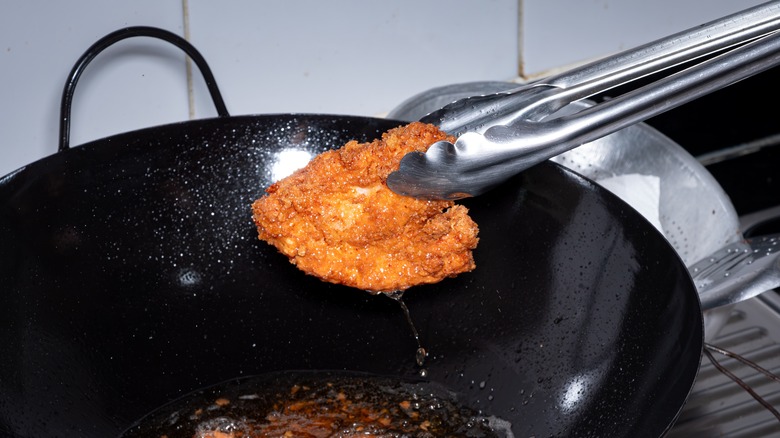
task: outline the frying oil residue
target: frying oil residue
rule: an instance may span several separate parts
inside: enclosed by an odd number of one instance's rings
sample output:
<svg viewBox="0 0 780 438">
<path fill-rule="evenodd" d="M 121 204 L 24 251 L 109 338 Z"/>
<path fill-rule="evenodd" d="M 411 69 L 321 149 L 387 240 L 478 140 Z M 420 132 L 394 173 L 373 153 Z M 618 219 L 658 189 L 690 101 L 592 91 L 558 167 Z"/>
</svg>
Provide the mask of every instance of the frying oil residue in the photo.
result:
<svg viewBox="0 0 780 438">
<path fill-rule="evenodd" d="M 408 308 L 406 304 L 403 300 L 403 291 L 395 291 L 393 292 L 385 293 L 385 295 L 399 303 L 418 346 L 415 356 L 415 362 L 420 367 L 424 366 L 425 360 L 428 354 L 426 350 L 422 345 L 419 334 L 413 322 Z M 423 368 L 420 372 L 423 378 L 428 373 Z"/>
<path fill-rule="evenodd" d="M 385 377 L 361 373 L 306 371 L 302 372 L 280 372 L 233 380 L 198 391 L 166 405 L 148 415 L 122 434 L 122 438 L 158 437 L 177 438 L 203 438 L 210 437 L 251 438 L 275 436 L 340 437 L 449 437 L 456 436 L 481 437 L 512 437 L 509 424 L 490 417 L 486 417 L 459 403 L 454 393 L 434 383 L 421 380 L 404 380 L 397 377 Z"/>
</svg>

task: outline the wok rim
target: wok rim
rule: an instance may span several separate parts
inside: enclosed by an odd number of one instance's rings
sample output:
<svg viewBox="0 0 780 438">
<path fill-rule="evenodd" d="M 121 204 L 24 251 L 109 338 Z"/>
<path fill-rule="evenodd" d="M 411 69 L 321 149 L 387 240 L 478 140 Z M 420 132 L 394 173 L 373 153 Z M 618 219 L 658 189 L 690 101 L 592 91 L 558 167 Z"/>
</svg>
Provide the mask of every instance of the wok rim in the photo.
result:
<svg viewBox="0 0 780 438">
<path fill-rule="evenodd" d="M 111 147 L 115 144 L 121 144 L 121 138 L 131 137 L 158 132 L 162 129 L 179 129 L 183 127 L 198 126 L 210 123 L 232 122 L 243 123 L 250 120 L 286 118 L 291 119 L 299 118 L 325 120 L 347 120 L 355 122 L 364 122 L 368 120 L 379 121 L 384 124 L 389 123 L 396 123 L 400 125 L 407 122 L 358 116 L 298 113 L 247 115 L 224 117 L 220 117 L 183 121 L 149 127 L 117 134 L 87 142 L 64 151 L 60 151 L 22 167 L 0 179 L 0 196 L 4 187 L 11 186 L 16 179 L 23 178 L 25 174 L 42 170 L 60 160 L 68 161 L 72 154 L 87 154 L 95 148 Z M 702 351 L 704 347 L 703 328 L 703 319 L 698 295 L 689 274 L 685 281 L 695 297 L 695 303 L 699 314 L 697 343 L 699 348 L 698 360 L 693 368 L 693 375 L 687 390 L 687 394 L 677 411 L 664 430 L 664 434 L 674 425 L 693 388 L 694 383 L 698 374 Z M 590 184 L 590 186 L 602 195 L 611 198 L 615 201 L 626 206 L 658 236 L 663 240 L 676 259 L 676 263 L 685 268 L 681 259 L 668 242 L 646 219 L 634 211 L 623 201 L 615 195 L 578 173 L 551 161 L 550 165 L 563 171 L 574 175 Z"/>
</svg>

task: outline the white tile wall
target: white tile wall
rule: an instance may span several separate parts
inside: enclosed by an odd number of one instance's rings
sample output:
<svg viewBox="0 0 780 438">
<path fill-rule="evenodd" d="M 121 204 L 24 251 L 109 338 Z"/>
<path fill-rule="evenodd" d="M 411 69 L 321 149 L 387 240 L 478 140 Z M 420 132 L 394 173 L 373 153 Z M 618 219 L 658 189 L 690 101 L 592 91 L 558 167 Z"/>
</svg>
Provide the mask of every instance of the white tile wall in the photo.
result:
<svg viewBox="0 0 780 438">
<path fill-rule="evenodd" d="M 188 10 L 193 44 L 205 55 L 215 73 L 232 114 L 279 112 L 322 112 L 373 115 L 385 112 L 415 93 L 440 84 L 481 79 L 510 79 L 517 75 L 517 0 L 440 0 L 383 2 L 356 0 L 272 0 L 268 1 L 230 0 L 215 2 L 196 0 L 71 0 L 65 3 L 42 0 L 8 0 L 0 14 L 0 109 L 0 176 L 56 151 L 60 90 L 73 63 L 88 46 L 107 33 L 124 26 L 141 24 L 161 27 L 183 35 L 184 10 Z M 97 58 L 87 70 L 75 95 L 72 143 L 77 144 L 110 134 L 188 118 L 183 55 L 162 43 L 147 39 L 124 42 Z M 215 114 L 199 75 L 195 75 L 195 116 L 202 117 Z"/>
<path fill-rule="evenodd" d="M 0 15 L 0 176 L 28 163 L 57 152 L 60 96 L 67 76 L 74 63 L 89 46 L 105 34 L 125 26 L 141 24 L 160 27 L 182 33 L 182 7 L 179 1 L 140 0 L 130 1 L 70 0 L 66 2 L 39 0 L 5 0 Z M 182 82 L 184 71 L 184 57 L 177 51 L 155 41 L 145 39 L 127 41 L 109 49 L 87 68 L 75 92 L 72 132 L 72 144 L 79 144 L 92 139 L 149 125 L 187 118 L 186 83 Z"/>
<path fill-rule="evenodd" d="M 229 108 L 234 114 L 280 112 L 318 112 L 343 114 L 376 115 L 391 109 L 412 95 L 438 85 L 473 80 L 508 80 L 517 76 L 517 0 L 399 0 L 386 2 L 357 0 L 305 1 L 297 0 L 257 2 L 252 0 L 234 0 L 226 3 L 203 0 L 188 0 L 192 41 L 210 61 L 223 91 Z M 208 107 L 202 105 L 200 92 L 198 109 Z"/>
<path fill-rule="evenodd" d="M 521 50 L 522 74 L 528 77 L 538 77 L 558 68 L 580 63 L 625 50 L 759 4 L 760 0 L 536 0 L 520 0 L 522 13 L 521 24 Z"/>
<path fill-rule="evenodd" d="M 422 0 L 371 1 L 361 0 L 221 0 L 71 0 L 64 2 L 41 0 L 5 0 L 0 15 L 0 176 L 57 151 L 59 101 L 64 81 L 75 60 L 99 37 L 127 25 L 153 25 L 184 35 L 184 21 L 188 21 L 192 41 L 210 62 L 231 113 L 314 112 L 366 115 L 381 115 L 412 95 L 435 86 L 475 80 L 507 80 L 517 77 L 522 52 L 523 72 L 535 74 L 614 52 L 758 3 L 751 0 Z M 189 118 L 184 56 L 175 48 L 151 39 L 132 39 L 109 49 L 88 67 L 76 92 L 73 116 L 72 145 L 112 134 Z M 195 74 L 194 116 L 207 117 L 215 114 L 199 75 Z"/>
</svg>

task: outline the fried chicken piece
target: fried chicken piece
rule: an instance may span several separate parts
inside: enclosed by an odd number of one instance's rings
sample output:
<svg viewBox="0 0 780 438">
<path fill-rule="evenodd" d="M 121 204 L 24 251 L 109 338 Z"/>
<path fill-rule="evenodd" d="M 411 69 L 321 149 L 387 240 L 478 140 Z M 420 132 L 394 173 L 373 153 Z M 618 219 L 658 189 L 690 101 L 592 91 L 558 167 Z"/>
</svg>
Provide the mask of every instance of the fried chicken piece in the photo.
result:
<svg viewBox="0 0 780 438">
<path fill-rule="evenodd" d="M 414 285 L 432 283 L 475 269 L 472 253 L 478 242 L 478 227 L 469 216 L 466 207 L 447 201 L 417 199 L 396 194 L 386 186 L 386 177 L 399 166 L 400 159 L 408 152 L 425 150 L 437 140 L 455 140 L 432 125 L 414 122 L 385 132 L 381 139 L 368 143 L 349 142 L 341 148 L 325 152 L 316 157 L 305 167 L 269 187 L 266 195 L 254 202 L 252 208 L 260 239 L 273 245 L 301 270 L 327 281 L 375 292 L 388 292 L 404 290 Z"/>
</svg>

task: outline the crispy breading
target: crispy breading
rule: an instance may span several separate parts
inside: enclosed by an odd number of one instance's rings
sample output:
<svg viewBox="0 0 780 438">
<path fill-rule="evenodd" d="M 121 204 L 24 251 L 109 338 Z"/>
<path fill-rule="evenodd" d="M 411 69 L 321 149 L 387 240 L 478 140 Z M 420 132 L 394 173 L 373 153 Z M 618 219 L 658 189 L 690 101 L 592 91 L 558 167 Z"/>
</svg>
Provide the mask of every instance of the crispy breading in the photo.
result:
<svg viewBox="0 0 780 438">
<path fill-rule="evenodd" d="M 472 252 L 478 242 L 478 227 L 469 216 L 466 207 L 447 201 L 417 199 L 396 194 L 385 185 L 386 177 L 398 167 L 401 158 L 410 151 L 425 151 L 434 141 L 455 139 L 431 125 L 414 122 L 408 125 L 390 130 L 379 139 L 369 143 L 350 142 L 338 149 L 325 152 L 317 156 L 305 167 L 269 187 L 266 195 L 254 202 L 252 208 L 260 239 L 273 245 L 301 270 L 329 282 L 347 285 L 373 292 L 388 292 L 406 289 L 417 284 L 433 283 L 475 268 Z"/>
</svg>

